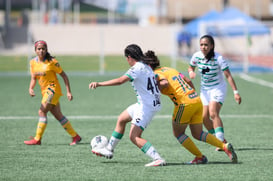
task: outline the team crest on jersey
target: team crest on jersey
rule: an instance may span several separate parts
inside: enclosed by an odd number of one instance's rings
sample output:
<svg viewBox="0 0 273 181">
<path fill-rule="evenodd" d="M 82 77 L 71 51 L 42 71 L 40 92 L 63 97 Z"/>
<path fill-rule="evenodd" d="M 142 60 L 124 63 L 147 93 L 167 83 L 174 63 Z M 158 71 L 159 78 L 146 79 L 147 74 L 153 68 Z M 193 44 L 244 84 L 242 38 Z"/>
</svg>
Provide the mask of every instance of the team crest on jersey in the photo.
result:
<svg viewBox="0 0 273 181">
<path fill-rule="evenodd" d="M 201 72 L 203 74 L 205 74 L 210 71 L 210 68 L 208 67 L 204 67 Z"/>
</svg>

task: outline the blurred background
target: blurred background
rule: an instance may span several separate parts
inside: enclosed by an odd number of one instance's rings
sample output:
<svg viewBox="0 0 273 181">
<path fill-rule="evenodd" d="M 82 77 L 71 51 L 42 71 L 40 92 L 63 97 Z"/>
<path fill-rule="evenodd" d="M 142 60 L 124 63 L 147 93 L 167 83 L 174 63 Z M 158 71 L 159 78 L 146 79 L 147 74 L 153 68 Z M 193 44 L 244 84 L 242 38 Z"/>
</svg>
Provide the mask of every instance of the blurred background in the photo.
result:
<svg viewBox="0 0 273 181">
<path fill-rule="evenodd" d="M 157 54 L 170 56 L 175 61 L 179 60 L 188 61 L 193 53 L 199 50 L 199 38 L 206 33 L 214 36 L 216 43 L 216 51 L 221 53 L 234 63 L 243 64 L 243 71 L 248 72 L 250 64 L 266 67 L 271 72 L 273 68 L 273 0 L 159 0 L 0 0 L 0 55 L 24 55 L 28 58 L 34 54 L 33 43 L 41 39 L 47 41 L 50 51 L 55 55 L 89 55 L 121 55 L 126 45 L 133 43 L 139 44 L 144 50 L 153 49 Z"/>
</svg>

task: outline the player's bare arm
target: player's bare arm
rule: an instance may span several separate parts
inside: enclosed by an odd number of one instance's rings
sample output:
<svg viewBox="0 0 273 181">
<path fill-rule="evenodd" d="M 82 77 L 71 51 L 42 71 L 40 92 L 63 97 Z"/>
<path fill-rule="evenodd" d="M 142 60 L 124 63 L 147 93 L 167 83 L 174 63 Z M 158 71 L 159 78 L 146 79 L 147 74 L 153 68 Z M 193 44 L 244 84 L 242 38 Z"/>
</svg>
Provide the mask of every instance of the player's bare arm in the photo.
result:
<svg viewBox="0 0 273 181">
<path fill-rule="evenodd" d="M 89 89 L 95 89 L 100 86 L 111 86 L 120 85 L 130 80 L 130 78 L 128 76 L 124 75 L 118 78 L 102 82 L 91 82 L 89 85 Z"/>
<path fill-rule="evenodd" d="M 67 92 L 67 97 L 69 101 L 73 100 L 73 97 L 71 92 L 70 83 L 68 78 L 65 72 L 63 70 L 60 74 L 61 77 L 63 78 Z"/>
<path fill-rule="evenodd" d="M 32 98 L 33 96 L 34 98 L 35 94 L 34 90 L 33 90 L 36 84 L 36 79 L 34 75 L 31 75 L 31 78 L 29 88 L 29 93 Z"/>
</svg>

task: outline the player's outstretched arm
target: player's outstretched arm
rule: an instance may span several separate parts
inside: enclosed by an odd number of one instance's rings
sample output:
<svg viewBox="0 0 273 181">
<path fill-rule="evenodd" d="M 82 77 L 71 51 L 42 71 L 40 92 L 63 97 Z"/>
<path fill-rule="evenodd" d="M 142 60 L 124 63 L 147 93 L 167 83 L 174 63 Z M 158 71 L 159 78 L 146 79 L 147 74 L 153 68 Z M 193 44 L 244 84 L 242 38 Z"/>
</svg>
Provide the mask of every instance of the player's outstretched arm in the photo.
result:
<svg viewBox="0 0 273 181">
<path fill-rule="evenodd" d="M 130 80 L 130 78 L 128 76 L 124 75 L 118 78 L 106 81 L 100 82 L 91 82 L 89 85 L 89 89 L 95 89 L 100 86 L 111 86 L 120 85 Z"/>
</svg>

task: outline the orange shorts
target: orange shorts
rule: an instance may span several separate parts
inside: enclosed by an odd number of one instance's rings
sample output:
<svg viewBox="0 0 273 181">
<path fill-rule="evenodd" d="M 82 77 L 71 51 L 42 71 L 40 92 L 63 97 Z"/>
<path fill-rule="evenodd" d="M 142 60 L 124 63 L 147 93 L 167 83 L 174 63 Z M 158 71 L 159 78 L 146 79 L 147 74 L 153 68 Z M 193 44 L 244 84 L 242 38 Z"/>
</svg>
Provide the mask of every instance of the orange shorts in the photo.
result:
<svg viewBox="0 0 273 181">
<path fill-rule="evenodd" d="M 200 102 L 192 104 L 180 104 L 174 108 L 173 116 L 172 120 L 176 123 L 181 124 L 202 124 L 203 122 L 202 113 L 203 115 L 203 106 L 201 100 Z"/>
<path fill-rule="evenodd" d="M 41 103 L 42 102 L 43 103 L 47 103 L 51 104 L 56 105 L 59 103 L 59 100 L 62 95 L 58 94 L 56 94 L 54 90 L 50 88 L 47 88 L 44 92 L 42 96 L 43 96 L 42 99 Z"/>
</svg>

